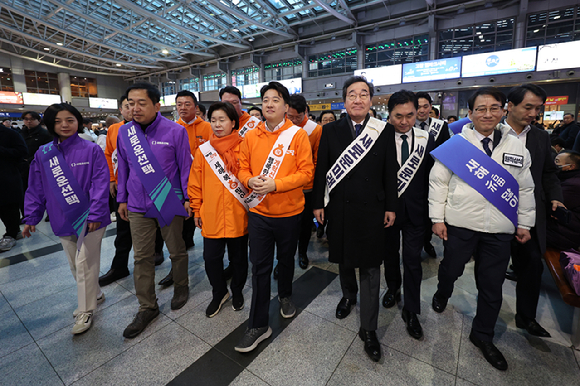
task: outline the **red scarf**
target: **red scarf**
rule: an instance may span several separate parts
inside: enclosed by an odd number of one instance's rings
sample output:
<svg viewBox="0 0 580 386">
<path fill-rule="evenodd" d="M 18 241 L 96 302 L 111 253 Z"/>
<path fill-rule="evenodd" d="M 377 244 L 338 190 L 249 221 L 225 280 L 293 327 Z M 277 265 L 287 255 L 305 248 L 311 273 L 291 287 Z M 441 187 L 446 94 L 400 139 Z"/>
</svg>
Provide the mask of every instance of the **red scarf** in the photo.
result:
<svg viewBox="0 0 580 386">
<path fill-rule="evenodd" d="M 210 143 L 213 148 L 217 151 L 224 161 L 226 169 L 230 172 L 237 176 L 239 168 L 239 162 L 233 150 L 237 145 L 243 141 L 243 138 L 239 136 L 238 132 L 234 130 L 231 134 L 220 138 L 217 137 L 212 133 L 210 137 Z"/>
</svg>

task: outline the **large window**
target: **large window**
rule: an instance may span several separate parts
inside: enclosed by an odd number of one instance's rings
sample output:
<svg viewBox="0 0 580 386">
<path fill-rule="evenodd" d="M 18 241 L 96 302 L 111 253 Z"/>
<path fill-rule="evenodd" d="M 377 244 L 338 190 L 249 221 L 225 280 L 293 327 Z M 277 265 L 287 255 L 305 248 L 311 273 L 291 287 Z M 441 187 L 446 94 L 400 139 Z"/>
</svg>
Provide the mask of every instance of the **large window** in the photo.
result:
<svg viewBox="0 0 580 386">
<path fill-rule="evenodd" d="M 11 69 L 9 68 L 0 68 L 0 91 L 3 91 L 14 92 L 13 80 L 12 78 Z"/>
<path fill-rule="evenodd" d="M 439 58 L 455 57 L 473 54 L 498 51 L 511 49 L 513 45 L 513 41 L 514 19 L 504 19 L 494 22 L 486 23 L 441 31 L 439 37 Z"/>
<path fill-rule="evenodd" d="M 70 82 L 71 86 L 71 95 L 74 97 L 97 97 L 97 84 L 96 79 L 92 78 L 76 77 L 72 77 Z"/>
<path fill-rule="evenodd" d="M 548 11 L 535 14 L 529 14 L 527 20 L 527 26 L 526 45 L 527 47 L 554 43 L 565 42 L 576 40 L 580 40 L 580 7 L 570 7 L 564 9 Z"/>
<path fill-rule="evenodd" d="M 213 73 L 215 74 L 204 75 L 203 77 L 204 87 L 204 91 L 218 90 L 227 85 L 226 75 L 222 73 Z"/>
<path fill-rule="evenodd" d="M 259 67 L 248 67 L 240 69 L 233 70 L 231 74 L 232 78 L 232 86 L 241 87 L 247 85 L 259 83 Z"/>
<path fill-rule="evenodd" d="M 27 90 L 27 92 L 33 93 L 37 93 L 52 94 L 59 95 L 60 91 L 57 74 L 42 72 L 31 71 L 25 70 L 25 79 Z"/>
<path fill-rule="evenodd" d="M 308 75 L 310 77 L 315 77 L 336 74 L 340 74 L 348 72 L 354 72 L 357 68 L 357 52 L 356 48 L 349 48 L 349 49 L 322 54 L 312 55 L 308 57 L 309 62 Z"/>
<path fill-rule="evenodd" d="M 162 96 L 169 95 L 173 95 L 177 93 L 176 88 L 176 83 L 173 81 L 167 81 L 169 82 L 165 82 L 161 83 L 161 94 Z"/>
<path fill-rule="evenodd" d="M 277 63 L 264 64 L 264 81 L 268 82 L 271 81 L 287 79 L 302 77 L 302 59 L 292 59 L 290 60 Z"/>
<path fill-rule="evenodd" d="M 180 82 L 180 90 L 187 90 L 192 92 L 196 91 L 196 92 L 200 91 L 199 88 L 199 78 L 189 78 L 187 79 L 181 79 Z"/>
<path fill-rule="evenodd" d="M 366 46 L 365 51 L 365 68 L 370 68 L 423 61 L 429 60 L 429 35 L 421 35 L 395 41 L 390 41 L 378 43 Z"/>
</svg>

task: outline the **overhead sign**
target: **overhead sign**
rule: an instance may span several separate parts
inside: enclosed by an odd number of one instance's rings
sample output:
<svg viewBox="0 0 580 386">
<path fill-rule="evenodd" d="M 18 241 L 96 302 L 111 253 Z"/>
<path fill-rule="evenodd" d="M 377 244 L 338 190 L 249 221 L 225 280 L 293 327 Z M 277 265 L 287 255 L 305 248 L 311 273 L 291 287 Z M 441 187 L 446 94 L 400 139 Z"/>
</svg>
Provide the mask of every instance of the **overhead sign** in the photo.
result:
<svg viewBox="0 0 580 386">
<path fill-rule="evenodd" d="M 563 120 L 564 115 L 564 111 L 545 111 L 544 114 L 544 120 L 552 121 L 559 120 Z"/>
<path fill-rule="evenodd" d="M 293 78 L 289 79 L 281 80 L 279 82 L 287 88 L 290 95 L 300 93 L 302 93 L 302 78 Z"/>
<path fill-rule="evenodd" d="M 331 103 L 331 110 L 341 110 L 345 108 L 344 106 L 344 102 L 339 102 L 341 103 Z"/>
<path fill-rule="evenodd" d="M 332 83 L 328 83 L 324 84 L 324 89 L 334 89 L 336 85 L 335 82 L 330 82 Z"/>
<path fill-rule="evenodd" d="M 407 83 L 424 81 L 450 79 L 455 78 L 459 78 L 461 74 L 461 58 L 447 58 L 423 62 L 413 63 L 408 63 L 403 65 L 403 83 Z"/>
<path fill-rule="evenodd" d="M 462 77 L 471 77 L 520 72 L 534 71 L 536 60 L 536 47 L 523 48 L 464 56 L 462 62 Z"/>
<path fill-rule="evenodd" d="M 22 93 L 18 92 L 0 92 L 0 104 L 16 104 L 21 105 L 24 103 Z"/>
<path fill-rule="evenodd" d="M 546 71 L 560 69 L 573 68 L 580 67 L 580 63 L 578 60 L 578 52 L 580 52 L 580 40 L 577 41 L 539 46 L 538 50 L 537 71 Z"/>
<path fill-rule="evenodd" d="M 374 68 L 370 68 L 359 70 L 354 71 L 354 76 L 362 76 L 374 85 L 374 86 L 391 85 L 401 84 L 402 76 L 402 67 L 401 63 L 396 65 Z"/>
<path fill-rule="evenodd" d="M 35 93 L 31 93 L 23 92 L 23 98 L 24 104 L 28 105 L 49 106 L 53 104 L 57 104 L 62 102 L 60 95 L 46 94 Z"/>
<path fill-rule="evenodd" d="M 97 98 L 89 97 L 89 106 L 90 108 L 111 109 L 117 109 L 118 107 L 118 103 L 116 99 L 104 98 Z"/>
<path fill-rule="evenodd" d="M 563 105 L 568 104 L 568 102 L 569 96 L 549 96 L 551 97 L 547 97 L 545 104 L 546 105 Z"/>
<path fill-rule="evenodd" d="M 318 111 L 331 110 L 331 104 L 317 104 L 313 105 L 308 105 L 310 111 Z"/>
</svg>

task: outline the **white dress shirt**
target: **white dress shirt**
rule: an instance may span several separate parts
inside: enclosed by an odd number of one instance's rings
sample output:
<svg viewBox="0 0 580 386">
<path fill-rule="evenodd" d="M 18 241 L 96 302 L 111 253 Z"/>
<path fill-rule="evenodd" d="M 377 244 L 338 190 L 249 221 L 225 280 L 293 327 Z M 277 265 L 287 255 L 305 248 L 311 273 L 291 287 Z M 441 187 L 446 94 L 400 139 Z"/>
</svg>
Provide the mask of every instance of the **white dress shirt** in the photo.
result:
<svg viewBox="0 0 580 386">
<path fill-rule="evenodd" d="M 485 136 L 478 132 L 477 130 L 473 129 L 475 135 L 477 139 L 481 142 L 484 138 L 488 138 L 491 139 L 491 140 L 488 145 L 489 149 L 492 151 L 493 151 L 494 145 L 494 141 L 495 129 L 490 136 Z M 483 143 L 481 143 L 482 145 L 483 147 Z"/>
<path fill-rule="evenodd" d="M 407 135 L 407 142 L 409 146 L 409 156 L 413 153 L 414 149 L 413 131 L 412 127 L 408 132 L 404 133 L 395 132 L 395 140 L 397 152 L 397 160 L 401 168 L 402 164 L 402 149 L 403 139 L 401 138 L 402 134 Z"/>
<path fill-rule="evenodd" d="M 523 131 L 519 134 L 518 135 L 514 129 L 510 127 L 508 134 L 512 135 L 516 137 L 521 140 L 523 144 L 526 145 L 527 137 L 527 133 L 531 130 L 531 126 L 529 125 L 528 125 L 522 130 Z"/>
</svg>

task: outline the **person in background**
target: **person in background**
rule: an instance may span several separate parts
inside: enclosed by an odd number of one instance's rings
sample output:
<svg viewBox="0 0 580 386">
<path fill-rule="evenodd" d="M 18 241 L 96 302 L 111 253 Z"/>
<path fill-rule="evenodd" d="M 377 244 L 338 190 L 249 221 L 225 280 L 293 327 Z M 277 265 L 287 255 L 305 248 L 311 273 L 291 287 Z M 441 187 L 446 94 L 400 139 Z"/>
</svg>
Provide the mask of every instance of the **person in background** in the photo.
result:
<svg viewBox="0 0 580 386">
<path fill-rule="evenodd" d="M 30 237 L 36 226 L 41 220 L 45 210 L 48 211 L 53 232 L 59 237 L 77 285 L 78 308 L 73 312 L 75 322 L 72 328 L 72 334 L 80 334 L 92 327 L 94 310 L 106 299 L 98 284 L 100 264 L 101 244 L 107 225 L 111 223 L 108 206 L 108 193 L 109 172 L 103 151 L 94 143 L 80 139 L 78 134 L 83 131 L 82 117 L 78 110 L 69 104 L 62 103 L 49 106 L 44 113 L 44 121 L 49 131 L 54 137 L 53 141 L 38 150 L 30 167 L 29 186 L 25 198 L 25 214 L 23 236 Z"/>
<path fill-rule="evenodd" d="M 580 128 L 574 120 L 574 116 L 570 113 L 564 114 L 563 123 L 559 128 L 560 132 L 559 137 L 565 141 L 565 148 L 569 149 L 573 149 L 575 144 L 576 139 L 580 132 Z"/>
<path fill-rule="evenodd" d="M 572 150 L 576 152 L 580 153 L 580 132 L 579 132 L 576 137 Z"/>
<path fill-rule="evenodd" d="M 432 107 L 431 111 L 429 113 L 429 117 L 432 118 L 439 119 L 439 109 L 435 108 L 437 107 Z"/>
<path fill-rule="evenodd" d="M 254 116 L 258 118 L 262 121 L 263 119 L 262 111 L 259 107 L 253 106 L 248 110 L 249 115 Z"/>
<path fill-rule="evenodd" d="M 238 135 L 239 124 L 236 109 L 229 102 L 216 102 L 210 106 L 208 114 L 213 133 L 209 141 L 201 145 L 196 151 L 190 174 L 188 189 L 196 226 L 201 229 L 204 245 L 203 255 L 206 273 L 212 287 L 212 300 L 206 308 L 206 316 L 211 318 L 219 312 L 222 306 L 230 297 L 227 287 L 223 264 L 226 245 L 232 274 L 231 286 L 232 296 L 232 306 L 235 311 L 241 311 L 244 306 L 243 289 L 247 278 L 248 266 L 248 215 L 244 200 L 247 193 L 237 178 L 239 170 L 239 149 L 243 138 Z"/>
<path fill-rule="evenodd" d="M 202 119 L 201 120 L 205 121 L 206 119 L 206 108 L 205 106 L 201 104 L 197 104 L 196 107 L 195 115 Z"/>
<path fill-rule="evenodd" d="M 447 121 L 449 124 L 454 122 L 458 120 L 457 116 L 451 115 L 449 116 L 448 117 Z"/>
<path fill-rule="evenodd" d="M 2 125 L 7 128 L 11 128 L 11 121 L 10 119 L 6 119 L 2 121 Z"/>
<path fill-rule="evenodd" d="M 86 136 L 78 135 L 82 138 L 88 140 L 92 142 L 96 142 L 97 138 L 97 136 L 94 132 L 92 128 L 93 124 L 92 120 L 88 118 L 83 118 L 83 128 L 84 126 L 83 132 Z"/>
<path fill-rule="evenodd" d="M 376 118 L 377 118 L 377 113 L 375 109 L 370 109 L 369 112 L 371 117 Z"/>
<path fill-rule="evenodd" d="M 555 160 L 556 156 L 564 150 L 565 150 L 565 141 L 559 137 L 552 137 L 551 140 L 551 155 L 553 160 Z"/>
<path fill-rule="evenodd" d="M 320 122 L 321 126 L 323 126 L 331 122 L 332 122 L 336 121 L 336 117 L 334 113 L 332 111 L 328 110 L 324 111 L 320 114 Z"/>
</svg>

